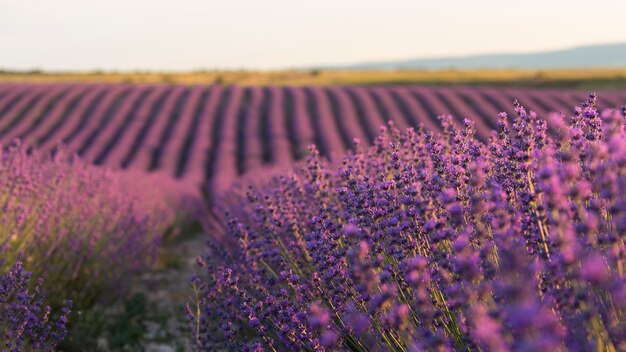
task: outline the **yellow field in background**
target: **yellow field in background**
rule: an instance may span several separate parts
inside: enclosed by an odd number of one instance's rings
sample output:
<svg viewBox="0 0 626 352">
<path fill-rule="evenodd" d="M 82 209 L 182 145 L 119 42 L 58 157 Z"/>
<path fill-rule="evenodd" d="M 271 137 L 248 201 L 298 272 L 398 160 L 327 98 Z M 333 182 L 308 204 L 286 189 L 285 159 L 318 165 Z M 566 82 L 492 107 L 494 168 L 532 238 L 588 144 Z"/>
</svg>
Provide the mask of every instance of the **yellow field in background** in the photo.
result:
<svg viewBox="0 0 626 352">
<path fill-rule="evenodd" d="M 509 85 L 545 87 L 565 87 L 586 89 L 595 88 L 605 88 L 626 89 L 626 68 L 620 69 L 535 70 L 489 70 L 485 69 L 475 70 L 404 70 L 370 71 L 303 70 L 281 71 L 205 71 L 181 72 L 16 72 L 0 71 L 0 82 L 25 82 L 42 83 L 65 82 L 137 83 L 194 84 L 282 85 L 313 85 L 402 84 L 418 83 L 429 84 L 451 84 L 455 83 L 470 84 Z"/>
</svg>

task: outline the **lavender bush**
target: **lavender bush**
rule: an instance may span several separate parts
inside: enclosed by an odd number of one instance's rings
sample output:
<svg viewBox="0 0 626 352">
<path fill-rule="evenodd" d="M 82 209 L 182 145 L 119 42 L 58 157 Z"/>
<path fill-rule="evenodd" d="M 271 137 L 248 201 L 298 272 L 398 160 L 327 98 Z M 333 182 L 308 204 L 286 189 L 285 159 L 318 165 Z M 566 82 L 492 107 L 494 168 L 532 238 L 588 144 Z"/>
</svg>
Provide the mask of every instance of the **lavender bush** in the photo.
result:
<svg viewBox="0 0 626 352">
<path fill-rule="evenodd" d="M 71 301 L 67 301 L 56 318 L 52 318 L 52 308 L 44 303 L 45 295 L 42 290 L 42 278 L 38 279 L 35 286 L 31 289 L 31 274 L 23 269 L 22 264 L 18 262 L 6 272 L 0 272 L 0 351 L 21 351 L 25 349 L 34 350 L 53 351 L 66 335 L 66 325 L 70 311 Z"/>
<path fill-rule="evenodd" d="M 44 277 L 49 300 L 55 305 L 61 305 L 64 300 L 73 299 L 76 309 L 86 309 L 98 301 L 122 290 L 129 275 L 145 267 L 154 260 L 162 235 L 175 218 L 174 212 L 161 196 L 164 187 L 146 187 L 155 185 L 140 178 L 132 183 L 130 177 L 91 166 L 61 149 L 52 158 L 47 154 L 40 154 L 18 144 L 3 149 L 0 159 L 0 244 L 4 250 L 0 272 L 5 272 L 19 261 L 35 277 Z"/>
<path fill-rule="evenodd" d="M 233 190 L 223 203 L 228 215 L 226 235 L 212 242 L 211 251 L 198 262 L 207 269 L 205 275 L 192 280 L 196 299 L 186 307 L 197 350 L 292 351 L 350 350 L 355 351 L 497 351 L 626 350 L 626 283 L 624 279 L 626 219 L 626 141 L 624 111 L 598 112 L 594 95 L 574 109 L 573 116 L 551 115 L 547 123 L 515 102 L 516 116 L 511 119 L 502 112 L 487 144 L 477 140 L 471 120 L 456 128 L 451 116 L 440 117 L 442 136 L 416 128 L 402 133 L 392 126 L 384 129 L 371 148 L 350 154 L 337 166 L 321 160 L 313 147 L 304 169 L 239 192 Z"/>
</svg>

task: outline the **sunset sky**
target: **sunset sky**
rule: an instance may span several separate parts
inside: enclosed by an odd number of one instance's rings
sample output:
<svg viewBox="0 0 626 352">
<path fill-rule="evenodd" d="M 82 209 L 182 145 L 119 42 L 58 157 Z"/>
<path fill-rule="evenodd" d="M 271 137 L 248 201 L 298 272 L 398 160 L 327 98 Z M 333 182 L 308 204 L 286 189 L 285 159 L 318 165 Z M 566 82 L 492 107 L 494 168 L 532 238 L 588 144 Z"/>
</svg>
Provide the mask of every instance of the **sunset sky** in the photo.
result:
<svg viewBox="0 0 626 352">
<path fill-rule="evenodd" d="M 331 64 L 347 64 L 368 61 L 506 52 L 529 52 L 591 44 L 626 42 L 626 1 L 530 0 L 523 1 L 495 0 L 454 1 L 392 0 L 382 1 L 360 0 L 150 0 L 110 0 L 104 1 L 66 0 L 0 0 L 0 69 L 90 70 L 95 69 L 120 70 L 148 69 L 153 70 L 183 70 L 225 68 L 271 69 Z"/>
</svg>

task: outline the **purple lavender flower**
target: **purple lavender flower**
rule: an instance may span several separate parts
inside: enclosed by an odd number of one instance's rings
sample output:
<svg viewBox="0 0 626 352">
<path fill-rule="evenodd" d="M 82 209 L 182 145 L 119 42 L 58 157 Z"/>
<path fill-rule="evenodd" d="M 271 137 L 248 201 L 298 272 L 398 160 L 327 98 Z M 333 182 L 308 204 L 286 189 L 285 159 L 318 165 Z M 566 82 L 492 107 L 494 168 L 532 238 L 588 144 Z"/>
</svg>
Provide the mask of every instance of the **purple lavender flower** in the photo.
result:
<svg viewBox="0 0 626 352">
<path fill-rule="evenodd" d="M 66 335 L 66 326 L 72 302 L 66 301 L 60 311 L 53 314 L 51 307 L 44 303 L 45 295 L 42 289 L 43 280 L 38 279 L 33 287 L 31 273 L 24 270 L 21 262 L 17 262 L 6 272 L 0 272 L 0 338 L 2 350 L 13 351 L 30 350 L 53 351 Z"/>
<path fill-rule="evenodd" d="M 381 130 L 372 147 L 347 155 L 341 163 L 327 164 L 313 148 L 305 166 L 289 176 L 271 179 L 249 189 L 245 197 L 231 197 L 226 220 L 230 235 L 201 260 L 207 272 L 202 284 L 201 314 L 191 314 L 193 321 L 204 321 L 205 329 L 195 334 L 197 348 L 260 344 L 271 350 L 342 350 L 365 351 L 413 350 L 475 350 L 508 351 L 626 349 L 626 324 L 621 318 L 624 312 L 626 253 L 622 234 L 626 231 L 626 134 L 622 118 L 615 112 L 597 112 L 595 95 L 591 95 L 569 118 L 552 114 L 547 122 L 515 101 L 515 117 L 499 114 L 498 127 L 486 144 L 476 139 L 472 121 L 466 121 L 458 129 L 450 116 L 441 116 L 442 136 L 417 128 L 401 133 L 393 126 Z M 208 343 L 212 321 L 224 327 L 215 340 Z"/>
</svg>

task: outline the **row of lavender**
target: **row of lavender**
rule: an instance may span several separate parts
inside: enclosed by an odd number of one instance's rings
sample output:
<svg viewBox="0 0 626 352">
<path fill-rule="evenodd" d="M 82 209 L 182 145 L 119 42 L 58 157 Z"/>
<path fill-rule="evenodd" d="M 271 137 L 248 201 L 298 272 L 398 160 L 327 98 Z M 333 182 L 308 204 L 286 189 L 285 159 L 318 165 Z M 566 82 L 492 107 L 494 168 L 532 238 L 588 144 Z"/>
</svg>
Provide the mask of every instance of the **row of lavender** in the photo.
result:
<svg viewBox="0 0 626 352">
<path fill-rule="evenodd" d="M 238 175 L 265 165 L 285 165 L 304 156 L 308 145 L 315 142 L 322 155 L 340 154 L 350 148 L 353 137 L 370 143 L 377 134 L 378 127 L 390 119 L 401 129 L 416 127 L 421 123 L 429 130 L 442 131 L 434 117 L 447 112 L 460 118 L 467 116 L 475 119 L 478 138 L 484 141 L 496 124 L 494 117 L 501 111 L 512 113 L 510 104 L 514 97 L 544 116 L 549 112 L 566 109 L 585 97 L 580 92 L 568 91 L 478 87 L 425 87 L 421 86 L 381 87 L 251 87 L 137 85 L 46 85 L 0 84 L 0 142 L 8 143 L 17 138 L 44 151 L 52 149 L 60 142 L 90 162 L 116 168 L 129 168 L 162 172 L 198 184 L 205 182 L 213 189 L 224 189 Z M 607 92 L 600 94 L 600 107 L 616 107 L 626 102 L 626 92 Z"/>
<path fill-rule="evenodd" d="M 124 296 L 133 275 L 148 267 L 156 259 L 162 237 L 182 219 L 186 192 L 169 178 L 148 177 L 131 172 L 114 173 L 87 163 L 61 149 L 53 156 L 32 151 L 20 144 L 14 144 L 0 149 L 0 351 L 53 350 L 66 337 L 67 329 L 80 328 L 80 316 L 89 312 L 94 306 L 111 302 Z M 87 338 L 70 334 L 69 340 Z"/>
<path fill-rule="evenodd" d="M 314 147 L 303 169 L 245 188 L 234 189 L 224 201 L 228 226 L 227 235 L 214 242 L 210 253 L 198 261 L 207 268 L 207 275 L 194 280 L 196 299 L 186 307 L 198 350 L 285 351 L 618 351 L 626 350 L 626 108 L 598 113 L 596 96 L 592 95 L 569 115 L 552 115 L 545 120 L 516 103 L 512 119 L 502 112 L 488 141 L 480 141 L 474 122 L 468 120 L 458 129 L 450 116 L 440 118 L 443 131 L 440 136 L 420 128 L 403 132 L 393 127 L 383 131 L 370 148 L 361 148 L 333 165 L 322 160 Z"/>
</svg>

